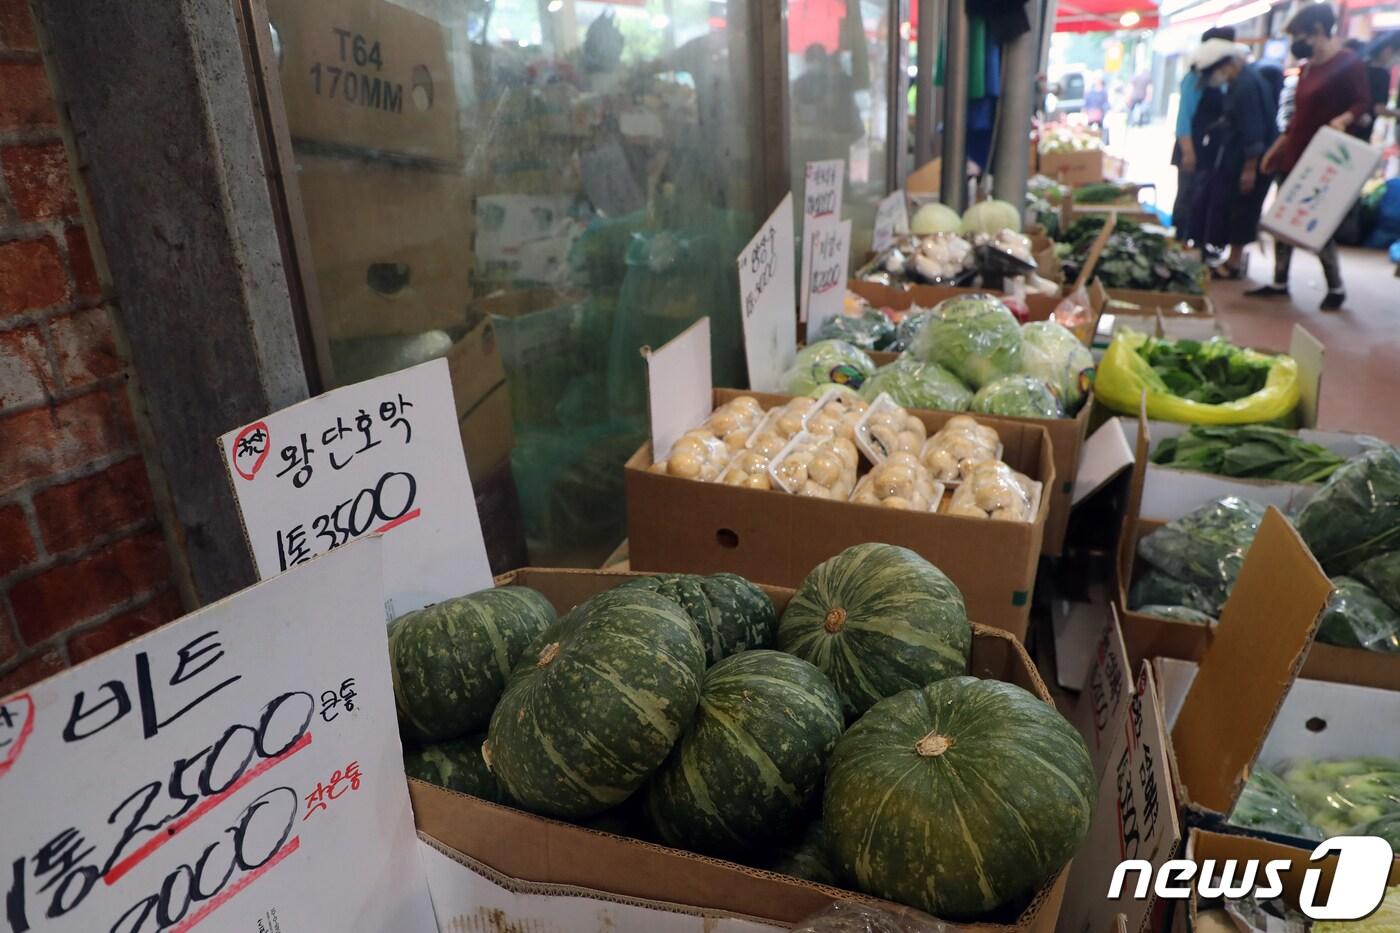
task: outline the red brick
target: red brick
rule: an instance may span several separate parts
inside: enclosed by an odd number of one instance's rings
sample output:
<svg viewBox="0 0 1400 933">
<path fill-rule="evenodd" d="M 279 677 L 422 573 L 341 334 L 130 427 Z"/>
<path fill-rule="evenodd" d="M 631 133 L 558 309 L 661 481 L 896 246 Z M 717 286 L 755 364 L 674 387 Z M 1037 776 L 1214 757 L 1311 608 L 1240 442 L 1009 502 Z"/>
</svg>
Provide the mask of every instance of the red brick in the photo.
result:
<svg viewBox="0 0 1400 933">
<path fill-rule="evenodd" d="M 134 446 L 134 426 L 124 386 L 95 392 L 52 406 L 0 417 L 0 496 L 33 480 L 81 467 L 99 458 Z"/>
<path fill-rule="evenodd" d="M 69 640 L 69 653 L 72 663 L 76 664 L 106 652 L 131 640 L 154 630 L 184 614 L 178 594 L 172 587 L 138 610 L 117 617 L 90 630 L 76 635 Z"/>
<path fill-rule="evenodd" d="M 167 581 L 170 575 L 169 559 L 163 538 L 158 531 L 150 531 L 114 543 L 74 563 L 59 566 L 16 584 L 10 590 L 10 601 L 21 636 L 27 644 L 36 644 L 104 612 L 114 606 L 149 592 Z"/>
<path fill-rule="evenodd" d="M 20 646 L 17 635 L 5 609 L 3 596 L 0 596 L 0 667 L 9 662 L 19 654 Z"/>
<path fill-rule="evenodd" d="M 12 50 L 38 51 L 38 44 L 31 13 L 26 0 L 0 0 L 0 44 Z"/>
<path fill-rule="evenodd" d="M 152 495 L 143 459 L 137 455 L 93 476 L 45 489 L 35 494 L 33 500 L 40 531 L 49 554 L 58 554 L 77 548 L 97 538 L 149 520 L 154 514 Z"/>
<path fill-rule="evenodd" d="M 66 666 L 61 653 L 55 649 L 35 656 L 22 663 L 8 673 L 0 676 L 0 698 L 19 692 L 32 685 L 64 670 Z"/>
<path fill-rule="evenodd" d="M 69 254 L 69 261 L 78 295 L 89 301 L 102 297 L 102 286 L 97 272 L 85 229 L 80 226 L 72 226 L 65 229 L 65 237 Z"/>
<path fill-rule="evenodd" d="M 36 548 L 22 509 L 17 503 L 0 508 L 0 579 L 33 562 L 37 556 Z M 0 615 L 0 630 L 8 626 Z M 3 637 L 0 637 L 0 652 L 3 652 Z"/>
<path fill-rule="evenodd" d="M 124 365 L 117 352 L 109 309 L 94 308 L 55 318 L 50 326 L 59 372 L 66 388 L 73 389 L 121 372 Z"/>
<path fill-rule="evenodd" d="M 55 305 L 67 300 L 71 292 L 68 274 L 64 268 L 57 244 L 51 236 L 30 240 L 17 240 L 0 243 L 0 317 Z"/>
<path fill-rule="evenodd" d="M 28 221 L 70 217 L 77 215 L 78 207 L 65 150 L 61 141 L 47 143 L 15 145 L 0 150 L 0 160 L 11 195 L 11 199 L 21 219 Z"/>
<path fill-rule="evenodd" d="M 47 351 L 42 335 L 37 327 L 24 327 L 8 331 L 0 331 L 0 410 L 41 401 L 51 396 L 53 385 Z"/>
<path fill-rule="evenodd" d="M 54 109 L 46 76 L 42 62 L 0 62 L 0 129 L 27 129 L 42 126 L 52 126 L 57 124 L 57 115 Z"/>
</svg>

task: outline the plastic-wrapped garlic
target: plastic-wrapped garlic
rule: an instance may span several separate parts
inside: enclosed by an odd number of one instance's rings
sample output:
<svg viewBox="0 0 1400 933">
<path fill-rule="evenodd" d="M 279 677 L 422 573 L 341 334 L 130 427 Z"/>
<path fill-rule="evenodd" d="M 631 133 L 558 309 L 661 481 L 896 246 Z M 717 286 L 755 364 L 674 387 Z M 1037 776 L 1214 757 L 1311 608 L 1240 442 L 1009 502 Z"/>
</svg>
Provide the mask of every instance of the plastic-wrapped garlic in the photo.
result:
<svg viewBox="0 0 1400 933">
<path fill-rule="evenodd" d="M 910 454 L 898 451 L 882 464 L 877 464 L 857 485 L 851 501 L 860 504 L 927 512 L 936 509 L 942 497 L 942 485 L 933 481 L 927 470 Z"/>
<path fill-rule="evenodd" d="M 1000 457 L 1001 447 L 999 438 L 994 430 L 978 423 L 969 417 L 959 415 L 953 417 L 923 445 L 920 458 L 936 479 L 946 482 L 956 482 L 963 479 L 975 464 Z"/>
<path fill-rule="evenodd" d="M 699 430 L 703 430 L 722 440 L 732 453 L 743 448 L 764 415 L 761 405 L 752 396 L 739 396 L 716 408 L 701 426 Z"/>
<path fill-rule="evenodd" d="M 1029 522 L 1033 517 L 1034 484 L 1028 478 L 999 461 L 985 461 L 974 466 L 954 493 L 947 510 L 948 514 L 1008 521 Z"/>
<path fill-rule="evenodd" d="M 804 431 L 795 438 L 770 462 L 769 472 L 776 486 L 788 492 L 809 497 L 847 499 L 855 482 L 856 467 L 842 447 L 840 438 L 822 437 Z"/>
<path fill-rule="evenodd" d="M 730 451 L 723 441 L 703 429 L 695 429 L 685 434 L 673 445 L 667 458 L 656 463 L 649 469 L 653 472 L 663 473 L 681 478 L 709 482 L 717 479 L 730 458 Z"/>
<path fill-rule="evenodd" d="M 741 450 L 730 461 L 720 479 L 725 485 L 763 490 L 767 490 L 773 487 L 767 468 L 770 458 L 756 450 Z"/>
<path fill-rule="evenodd" d="M 857 441 L 873 463 L 880 463 L 896 452 L 918 454 L 926 439 L 926 430 L 923 422 L 898 405 L 886 393 L 880 393 L 857 425 Z"/>
</svg>

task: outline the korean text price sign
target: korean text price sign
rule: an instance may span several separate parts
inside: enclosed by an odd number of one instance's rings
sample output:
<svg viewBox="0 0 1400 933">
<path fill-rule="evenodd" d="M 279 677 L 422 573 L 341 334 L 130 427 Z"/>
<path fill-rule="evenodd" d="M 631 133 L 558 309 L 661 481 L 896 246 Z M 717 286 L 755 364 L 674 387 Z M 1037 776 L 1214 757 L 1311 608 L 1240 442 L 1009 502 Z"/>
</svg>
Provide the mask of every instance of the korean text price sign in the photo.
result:
<svg viewBox="0 0 1400 933">
<path fill-rule="evenodd" d="M 267 581 L 18 695 L 0 698 L 0 799 L 5 806 L 0 842 L 0 930 L 13 933 L 117 933 L 394 930 L 425 931 L 436 929 L 418 856 L 402 763 L 382 619 L 380 561 L 384 539 L 370 539 L 315 561 L 298 572 Z"/>
<path fill-rule="evenodd" d="M 447 363 L 441 359 L 324 394 L 223 435 L 220 443 L 260 577 L 266 579 L 370 533 L 385 533 L 385 608 L 390 616 L 491 586 L 491 575 L 460 438 Z"/>
<path fill-rule="evenodd" d="M 782 375 L 796 357 L 795 313 L 796 307 L 793 198 L 790 192 L 742 251 L 737 259 L 745 349 L 750 389 L 769 392 L 782 391 Z"/>
</svg>

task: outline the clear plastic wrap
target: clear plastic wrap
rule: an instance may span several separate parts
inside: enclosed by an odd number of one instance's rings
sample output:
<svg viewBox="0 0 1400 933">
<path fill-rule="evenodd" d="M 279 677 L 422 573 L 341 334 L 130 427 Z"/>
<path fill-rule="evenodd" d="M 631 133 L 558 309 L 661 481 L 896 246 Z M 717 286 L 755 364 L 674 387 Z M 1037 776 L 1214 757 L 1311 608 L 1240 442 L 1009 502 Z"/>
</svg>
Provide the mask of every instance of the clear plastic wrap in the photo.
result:
<svg viewBox="0 0 1400 933">
<path fill-rule="evenodd" d="M 900 321 L 896 328 L 895 338 L 889 349 L 895 352 L 903 352 L 908 350 L 917 335 L 933 316 L 930 309 L 912 306 Z"/>
<path fill-rule="evenodd" d="M 1293 792 L 1281 778 L 1268 769 L 1258 767 L 1253 770 L 1228 820 L 1230 824 L 1238 827 L 1315 840 L 1322 839 L 1322 832 L 1306 818 Z"/>
<path fill-rule="evenodd" d="M 1294 796 L 1304 816 L 1327 836 L 1346 834 L 1362 826 L 1400 811 L 1400 759 L 1370 756 L 1330 761 L 1296 761 L 1282 772 L 1283 781 Z"/>
<path fill-rule="evenodd" d="M 818 335 L 820 340 L 837 340 L 845 342 L 866 351 L 886 349 L 895 340 L 895 326 L 883 312 L 868 305 L 833 316 L 824 323 Z"/>
<path fill-rule="evenodd" d="M 1147 604 L 1138 606 L 1135 611 L 1142 614 L 1175 621 L 1211 626 L 1217 622 L 1215 618 L 1201 611 L 1182 605 Z"/>
<path fill-rule="evenodd" d="M 999 378 L 983 386 L 973 398 L 971 410 L 983 414 L 1011 417 L 1050 419 L 1064 418 L 1066 414 L 1064 407 L 1056 393 L 1045 383 L 1038 379 L 1027 375 L 1015 374 Z"/>
<path fill-rule="evenodd" d="M 822 340 L 811 344 L 799 351 L 793 364 L 781 377 L 781 383 L 790 395 L 819 395 L 831 384 L 844 385 L 856 390 L 875 372 L 876 366 L 865 351 L 845 341 L 839 340 Z"/>
<path fill-rule="evenodd" d="M 1400 452 L 1393 447 L 1381 447 L 1351 460 L 1335 471 L 1324 485 L 1298 512 L 1295 523 L 1300 534 L 1328 573 L 1335 575 L 1348 573 L 1356 565 L 1373 556 L 1400 548 Z"/>
<path fill-rule="evenodd" d="M 851 901 L 836 901 L 794 927 L 792 933 L 955 933 L 959 928 L 935 919 L 923 913 L 894 905 L 879 907 Z"/>
<path fill-rule="evenodd" d="M 759 402 L 751 396 L 739 396 L 716 408 L 700 427 L 723 441 L 732 453 L 744 448 L 749 438 L 765 415 Z"/>
<path fill-rule="evenodd" d="M 922 362 L 912 357 L 905 356 L 879 369 L 860 389 L 862 396 L 871 400 L 885 392 L 899 405 L 910 408 L 961 412 L 969 409 L 974 394 L 953 374 L 937 364 Z"/>
<path fill-rule="evenodd" d="M 1227 497 L 1202 507 L 1161 527 L 1138 542 L 1138 556 L 1168 576 L 1199 588 L 1205 605 L 1153 598 L 1152 602 L 1186 605 L 1217 617 L 1229 594 L 1264 515 L 1264 509 L 1255 503 L 1235 497 Z"/>
<path fill-rule="evenodd" d="M 1054 321 L 1038 321 L 1023 325 L 1022 372 L 1043 382 L 1057 394 L 1067 413 L 1072 415 L 1079 410 L 1091 389 L 1094 372 L 1094 360 L 1090 351 L 1069 329 Z"/>
<path fill-rule="evenodd" d="M 849 498 L 856 482 L 856 467 L 851 458 L 843 453 L 842 444 L 850 443 L 843 438 L 823 437 L 804 431 L 793 438 L 783 450 L 769 462 L 768 471 L 775 487 L 791 494 L 815 498 L 845 500 Z"/>
<path fill-rule="evenodd" d="M 927 435 L 924 423 L 898 405 L 886 394 L 882 394 L 873 401 L 857 423 L 855 430 L 855 441 L 858 447 L 874 465 L 881 463 L 894 453 L 901 452 L 917 455 L 925 442 Z"/>
<path fill-rule="evenodd" d="M 1371 588 L 1359 580 L 1346 576 L 1332 578 L 1334 590 L 1319 624 L 1317 641 L 1334 645 L 1390 653 L 1400 653 L 1400 614 L 1391 609 Z"/>
<path fill-rule="evenodd" d="M 1028 522 L 1033 521 L 1041 490 L 1039 485 L 1000 461 L 984 461 L 973 466 L 961 484 L 953 492 L 946 511 L 950 515 L 1016 522 Z"/>
<path fill-rule="evenodd" d="M 998 297 L 988 294 L 968 294 L 946 299 L 933 309 L 932 316 L 914 338 L 909 352 L 918 359 L 944 366 L 970 387 L 976 389 L 1002 376 L 1020 372 L 1022 358 L 1022 339 L 1019 322 Z"/>
<path fill-rule="evenodd" d="M 726 485 L 763 490 L 773 489 L 772 480 L 767 468 L 771 458 L 757 450 L 745 449 L 735 454 L 721 475 L 719 481 Z"/>
<path fill-rule="evenodd" d="M 943 484 L 936 482 L 912 453 L 897 452 L 875 467 L 857 483 L 851 497 L 852 503 L 924 512 L 937 511 L 945 491 Z"/>
<path fill-rule="evenodd" d="M 833 386 L 819 398 L 816 405 L 807 413 L 804 425 L 813 435 L 843 438 L 854 443 L 858 424 L 870 407 L 870 403 L 856 393 L 845 387 Z"/>
<path fill-rule="evenodd" d="M 770 459 L 777 455 L 792 437 L 804 429 L 806 417 L 817 404 L 817 399 L 805 396 L 801 396 L 790 400 L 782 406 L 770 410 L 764 417 L 747 442 L 745 448 L 757 451 Z"/>
<path fill-rule="evenodd" d="M 1146 611 L 1149 606 L 1169 607 L 1198 612 L 1210 618 L 1218 618 L 1219 607 L 1214 596 L 1208 596 L 1200 586 L 1179 580 L 1159 570 L 1149 568 L 1132 586 L 1129 593 L 1129 604 L 1136 611 Z"/>
<path fill-rule="evenodd" d="M 956 280 L 973 267 L 974 259 L 972 244 L 955 233 L 937 233 L 921 237 L 916 248 L 906 256 L 902 271 L 904 276 L 915 281 L 930 284 L 942 284 Z"/>
<path fill-rule="evenodd" d="M 705 482 L 713 482 L 719 478 L 730 458 L 731 452 L 724 442 L 705 429 L 695 429 L 688 432 L 675 442 L 665 460 L 655 462 L 650 468 L 652 472 Z"/>
<path fill-rule="evenodd" d="M 950 484 L 960 482 L 972 465 L 988 460 L 999 460 L 1003 451 L 999 437 L 993 428 L 978 423 L 971 417 L 959 415 L 949 419 L 941 429 L 928 439 L 920 453 L 920 460 L 930 471 L 934 479 Z"/>
</svg>

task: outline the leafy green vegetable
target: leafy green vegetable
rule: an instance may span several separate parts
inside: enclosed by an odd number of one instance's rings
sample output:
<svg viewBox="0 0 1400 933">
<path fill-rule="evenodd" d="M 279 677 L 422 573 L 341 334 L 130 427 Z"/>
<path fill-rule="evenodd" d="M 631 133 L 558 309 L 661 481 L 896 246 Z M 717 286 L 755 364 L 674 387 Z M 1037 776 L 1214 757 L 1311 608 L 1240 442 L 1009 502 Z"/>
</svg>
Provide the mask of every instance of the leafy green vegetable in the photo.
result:
<svg viewBox="0 0 1400 933">
<path fill-rule="evenodd" d="M 1328 573 L 1334 575 L 1349 573 L 1354 566 L 1373 556 L 1400 548 L 1400 452 L 1392 447 L 1383 447 L 1368 452 L 1347 462 L 1335 471 L 1326 483 L 1303 507 L 1296 516 L 1295 525 L 1306 543 Z"/>
<path fill-rule="evenodd" d="M 1282 779 L 1271 771 L 1261 767 L 1253 770 L 1229 818 L 1229 823 L 1235 826 L 1315 840 L 1323 839 L 1323 833 L 1307 819 L 1291 789 Z"/>
<path fill-rule="evenodd" d="M 1137 351 L 1162 379 L 1171 393 L 1183 399 L 1209 404 L 1229 402 L 1254 394 L 1264 387 L 1270 370 L 1267 360 L 1251 357 L 1226 341 L 1216 338 L 1203 342 L 1191 340 L 1178 341 L 1150 338 L 1139 346 Z"/>
<path fill-rule="evenodd" d="M 884 313 L 874 308 L 866 308 L 861 315 L 838 314 L 826 321 L 820 330 L 819 338 L 823 340 L 841 340 L 866 351 L 886 349 L 895 339 L 895 326 Z"/>
<path fill-rule="evenodd" d="M 1395 811 L 1369 823 L 1357 830 L 1357 835 L 1375 835 L 1385 839 L 1391 844 L 1393 851 L 1400 852 L 1400 811 Z M 1396 910 L 1400 913 L 1400 903 L 1396 903 Z"/>
<path fill-rule="evenodd" d="M 977 392 L 972 401 L 972 410 L 979 413 L 1013 417 L 1052 419 L 1065 417 L 1064 407 L 1050 387 L 1038 379 L 1024 375 L 1009 375 L 998 379 L 986 385 Z"/>
<path fill-rule="evenodd" d="M 943 366 L 972 388 L 979 388 L 1002 376 L 1019 372 L 1022 361 L 1022 338 L 1019 324 L 1008 308 L 996 296 L 984 294 L 959 295 L 943 301 L 930 312 L 930 317 L 914 337 L 909 352 L 918 359 Z"/>
<path fill-rule="evenodd" d="M 1213 596 L 1208 596 L 1200 586 L 1182 581 L 1159 570 L 1148 568 L 1133 585 L 1129 594 L 1129 604 L 1137 610 L 1145 612 L 1154 607 L 1168 607 L 1199 613 L 1209 618 L 1217 617 L 1220 607 L 1220 601 Z"/>
<path fill-rule="evenodd" d="M 1363 582 L 1392 610 L 1400 611 L 1400 551 L 1393 551 L 1372 557 L 1353 568 L 1352 574 Z"/>
<path fill-rule="evenodd" d="M 808 395 L 816 393 L 829 384 L 840 384 L 857 390 L 876 370 L 875 364 L 864 351 L 844 341 L 836 340 L 822 340 L 806 347 L 797 353 L 794 364 L 783 375 L 781 381 L 787 392 L 796 395 Z"/>
<path fill-rule="evenodd" d="M 1196 624 L 1209 625 L 1217 622 L 1215 618 L 1203 612 L 1181 605 L 1160 605 L 1148 604 L 1139 606 L 1136 611 L 1143 614 L 1176 621 Z"/>
<path fill-rule="evenodd" d="M 1116 202 L 1133 196 L 1133 189 L 1110 182 L 1102 182 L 1083 186 L 1073 191 L 1073 199 L 1074 203 L 1095 204 L 1104 204 Z"/>
<path fill-rule="evenodd" d="M 967 411 L 974 395 L 955 375 L 937 364 L 921 362 L 911 357 L 905 356 L 881 368 L 861 387 L 861 396 L 871 402 L 882 392 L 887 392 L 898 405 L 908 408 L 962 412 Z"/>
<path fill-rule="evenodd" d="M 1207 273 L 1201 261 L 1171 243 L 1163 235 L 1150 232 L 1132 221 L 1119 218 L 1095 268 L 1094 275 L 1106 288 L 1128 288 L 1201 295 Z M 1077 220 L 1057 238 L 1068 247 L 1065 251 L 1066 279 L 1075 279 L 1104 223 L 1104 217 L 1087 216 Z"/>
<path fill-rule="evenodd" d="M 1094 360 L 1091 353 L 1068 328 L 1054 321 L 1039 321 L 1022 325 L 1022 372 L 1045 383 L 1056 393 L 1068 414 L 1077 413 L 1091 387 L 1094 373 Z"/>
<path fill-rule="evenodd" d="M 1304 815 L 1328 836 L 1344 834 L 1360 826 L 1400 811 L 1400 760 L 1380 757 L 1362 757 L 1336 761 L 1297 761 L 1282 774 L 1284 782 L 1293 793 Z"/>
<path fill-rule="evenodd" d="M 1196 425 L 1183 435 L 1164 439 L 1150 457 L 1155 464 L 1228 476 L 1276 480 L 1297 483 L 1321 483 L 1346 461 L 1320 445 L 1301 440 L 1297 435 L 1279 428 L 1261 425 L 1225 426 Z"/>
<path fill-rule="evenodd" d="M 1319 624 L 1317 641 L 1328 644 L 1392 653 L 1400 653 L 1400 614 L 1388 606 L 1374 591 L 1361 581 L 1348 576 L 1339 576 L 1332 579 L 1334 590 Z"/>
<path fill-rule="evenodd" d="M 1228 596 L 1263 517 L 1264 509 L 1256 504 L 1236 497 L 1228 497 L 1209 504 L 1163 526 L 1138 542 L 1138 555 L 1154 568 L 1184 584 L 1197 587 L 1202 598 L 1199 602 L 1178 599 L 1153 599 L 1152 602 L 1187 606 L 1217 617 Z"/>
</svg>

